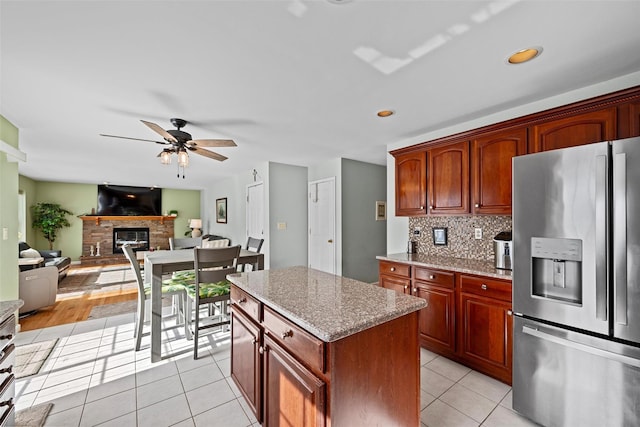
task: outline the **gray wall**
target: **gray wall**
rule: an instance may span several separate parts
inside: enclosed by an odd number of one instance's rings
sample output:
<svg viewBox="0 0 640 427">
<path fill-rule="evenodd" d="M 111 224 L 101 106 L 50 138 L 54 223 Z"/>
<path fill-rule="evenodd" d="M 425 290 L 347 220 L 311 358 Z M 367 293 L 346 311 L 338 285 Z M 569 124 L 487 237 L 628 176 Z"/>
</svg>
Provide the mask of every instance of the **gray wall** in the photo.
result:
<svg viewBox="0 0 640 427">
<path fill-rule="evenodd" d="M 375 221 L 376 201 L 386 201 L 386 167 L 343 158 L 342 163 L 342 262 L 342 275 L 348 277 L 367 282 L 378 282 L 378 264 L 375 256 L 386 254 L 386 221 Z"/>
<path fill-rule="evenodd" d="M 307 168 L 270 162 L 269 167 L 269 176 L 268 205 L 269 219 L 268 226 L 270 238 L 270 268 L 274 269 L 299 265 L 308 266 L 308 238 L 307 231 L 308 227 L 307 202 Z M 278 229 L 277 223 L 286 223 L 286 229 Z"/>
</svg>

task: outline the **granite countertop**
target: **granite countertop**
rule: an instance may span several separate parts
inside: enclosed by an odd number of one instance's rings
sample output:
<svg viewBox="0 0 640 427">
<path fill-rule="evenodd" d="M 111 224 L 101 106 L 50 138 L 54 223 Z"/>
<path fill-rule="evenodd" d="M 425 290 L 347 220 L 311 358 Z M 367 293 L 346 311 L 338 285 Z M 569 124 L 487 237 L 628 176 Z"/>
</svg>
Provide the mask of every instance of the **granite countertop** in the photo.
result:
<svg viewBox="0 0 640 427">
<path fill-rule="evenodd" d="M 305 267 L 299 266 L 281 269 L 253 271 L 248 273 L 237 273 L 226 276 L 232 283 L 294 323 L 325 342 L 332 342 L 421 309 L 426 306 L 425 300 L 366 283 L 326 273 Z"/>
<path fill-rule="evenodd" d="M 24 302 L 18 299 L 19 300 L 0 301 L 0 319 L 4 319 L 7 315 L 12 314 L 21 307 L 23 306 Z"/>
<path fill-rule="evenodd" d="M 496 269 L 492 261 L 446 257 L 432 256 L 421 254 L 398 253 L 396 254 L 389 254 L 375 257 L 379 260 L 383 260 L 403 263 L 431 268 L 478 275 L 507 280 L 512 280 L 512 271 L 506 270 Z"/>
</svg>

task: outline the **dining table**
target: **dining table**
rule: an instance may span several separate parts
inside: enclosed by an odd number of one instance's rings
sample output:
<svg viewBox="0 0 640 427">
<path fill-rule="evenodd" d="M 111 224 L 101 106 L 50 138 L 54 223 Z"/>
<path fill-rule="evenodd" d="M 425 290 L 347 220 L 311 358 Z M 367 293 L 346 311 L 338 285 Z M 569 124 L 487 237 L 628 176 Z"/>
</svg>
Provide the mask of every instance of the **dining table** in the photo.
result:
<svg viewBox="0 0 640 427">
<path fill-rule="evenodd" d="M 177 271 L 188 270 L 193 270 L 195 255 L 194 250 L 182 249 L 184 250 L 166 250 L 146 251 L 143 255 L 144 259 L 145 281 L 151 276 L 151 329 L 150 336 L 151 344 L 150 348 L 151 352 L 151 362 L 157 362 L 162 360 L 161 330 L 162 318 L 162 294 L 161 289 L 163 276 Z M 238 265 L 247 264 L 252 264 L 256 270 L 264 270 L 264 254 L 250 251 L 245 249 L 241 249 L 238 259 Z"/>
</svg>

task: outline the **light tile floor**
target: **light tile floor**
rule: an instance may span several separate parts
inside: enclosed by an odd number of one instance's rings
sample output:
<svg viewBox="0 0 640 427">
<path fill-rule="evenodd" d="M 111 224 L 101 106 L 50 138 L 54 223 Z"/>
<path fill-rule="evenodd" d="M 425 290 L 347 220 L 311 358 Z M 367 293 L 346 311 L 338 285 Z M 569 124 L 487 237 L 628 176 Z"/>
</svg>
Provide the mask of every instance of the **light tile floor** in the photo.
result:
<svg viewBox="0 0 640 427">
<path fill-rule="evenodd" d="M 133 313 L 20 333 L 16 336 L 16 346 L 58 337 L 58 342 L 39 374 L 16 381 L 17 409 L 52 401 L 54 405 L 45 426 L 207 426 L 242 427 L 258 425 L 230 376 L 230 332 L 216 333 L 203 343 L 198 361 L 193 359 L 192 341 L 184 339 L 182 328 L 170 328 L 172 320 L 165 320 L 167 329 L 163 330 L 163 353 L 172 357 L 151 365 L 149 355 L 149 337 L 144 337 L 141 351 L 133 351 Z M 509 386 L 447 359 L 421 349 L 421 426 L 436 427 L 461 426 L 530 426 L 534 425 L 511 410 L 511 391 Z"/>
</svg>

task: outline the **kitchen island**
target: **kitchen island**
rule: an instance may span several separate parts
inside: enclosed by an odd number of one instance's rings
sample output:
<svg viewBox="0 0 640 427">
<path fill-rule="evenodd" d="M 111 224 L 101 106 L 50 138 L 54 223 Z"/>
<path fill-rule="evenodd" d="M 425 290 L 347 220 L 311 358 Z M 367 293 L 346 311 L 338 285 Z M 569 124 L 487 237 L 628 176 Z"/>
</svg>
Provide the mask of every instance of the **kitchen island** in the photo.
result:
<svg viewBox="0 0 640 427">
<path fill-rule="evenodd" d="M 401 294 L 373 285 L 303 267 L 292 267 L 279 270 L 267 270 L 228 275 L 231 285 L 232 338 L 231 375 L 259 422 L 266 426 L 288 425 L 303 426 L 354 426 L 359 425 L 416 426 L 420 425 L 420 358 L 418 336 L 418 311 L 427 305 L 423 299 Z"/>
</svg>

